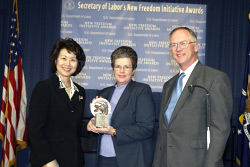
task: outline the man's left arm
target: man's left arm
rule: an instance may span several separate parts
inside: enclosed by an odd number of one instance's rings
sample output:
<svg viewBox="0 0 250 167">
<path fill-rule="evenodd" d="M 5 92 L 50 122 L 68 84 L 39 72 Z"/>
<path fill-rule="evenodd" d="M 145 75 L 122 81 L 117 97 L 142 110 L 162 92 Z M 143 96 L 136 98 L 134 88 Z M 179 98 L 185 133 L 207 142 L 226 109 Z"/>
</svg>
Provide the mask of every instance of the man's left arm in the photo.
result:
<svg viewBox="0 0 250 167">
<path fill-rule="evenodd" d="M 219 163 L 221 163 L 222 158 L 225 148 L 230 132 L 231 127 L 230 122 L 232 111 L 233 104 L 232 93 L 231 85 L 230 80 L 226 74 L 224 73 L 219 73 L 214 80 L 209 90 L 210 95 L 211 115 L 211 124 L 210 128 L 211 136 L 209 149 L 207 153 L 205 164 L 205 167 L 216 167 L 220 166 Z"/>
</svg>

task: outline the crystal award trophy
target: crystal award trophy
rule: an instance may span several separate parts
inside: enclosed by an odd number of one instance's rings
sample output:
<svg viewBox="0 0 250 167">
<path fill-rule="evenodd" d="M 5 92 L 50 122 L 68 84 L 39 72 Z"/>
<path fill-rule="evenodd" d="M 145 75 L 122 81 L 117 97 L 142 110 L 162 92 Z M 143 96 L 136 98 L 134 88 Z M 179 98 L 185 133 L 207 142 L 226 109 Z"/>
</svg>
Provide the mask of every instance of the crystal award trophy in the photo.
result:
<svg viewBox="0 0 250 167">
<path fill-rule="evenodd" d="M 93 114 L 94 117 L 95 115 L 95 126 L 98 127 L 104 127 L 105 125 L 108 126 L 109 122 L 109 115 L 111 112 L 111 108 L 110 104 L 106 99 L 102 98 L 98 98 L 94 99 L 90 105 L 90 109 L 92 114 Z"/>
</svg>

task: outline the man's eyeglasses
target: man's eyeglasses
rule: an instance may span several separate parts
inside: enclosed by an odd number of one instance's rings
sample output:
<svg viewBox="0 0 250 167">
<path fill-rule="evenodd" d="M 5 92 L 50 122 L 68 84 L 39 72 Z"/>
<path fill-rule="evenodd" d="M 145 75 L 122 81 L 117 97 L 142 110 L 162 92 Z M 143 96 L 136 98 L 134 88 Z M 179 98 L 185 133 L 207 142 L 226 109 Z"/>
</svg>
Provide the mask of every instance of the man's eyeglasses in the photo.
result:
<svg viewBox="0 0 250 167">
<path fill-rule="evenodd" d="M 121 71 L 123 69 L 125 71 L 129 71 L 131 67 L 132 68 L 133 67 L 127 66 L 126 65 L 122 67 L 123 66 L 118 65 L 113 68 L 117 71 Z"/>
<path fill-rule="evenodd" d="M 184 41 L 184 42 L 177 43 L 173 43 L 168 46 L 173 50 L 177 49 L 179 45 L 180 48 L 184 49 L 188 48 L 189 44 L 193 43 L 197 43 L 195 42 L 188 42 Z"/>
</svg>

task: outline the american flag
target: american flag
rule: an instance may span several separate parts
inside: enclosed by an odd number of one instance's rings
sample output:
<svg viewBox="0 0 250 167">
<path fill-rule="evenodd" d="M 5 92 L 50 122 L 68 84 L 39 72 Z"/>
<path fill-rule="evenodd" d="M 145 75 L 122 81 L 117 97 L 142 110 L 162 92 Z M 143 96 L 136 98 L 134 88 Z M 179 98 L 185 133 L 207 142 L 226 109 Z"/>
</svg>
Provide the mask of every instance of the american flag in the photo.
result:
<svg viewBox="0 0 250 167">
<path fill-rule="evenodd" d="M 242 93 L 241 98 L 239 115 L 238 124 L 238 137 L 237 142 L 238 140 L 237 150 L 236 161 L 238 166 L 243 167 L 250 167 L 250 38 L 249 36 L 248 49 L 246 63 L 245 69 L 245 73 L 243 83 Z M 250 20 L 250 15 L 249 18 Z"/>
<path fill-rule="evenodd" d="M 26 91 L 24 73 L 22 67 L 21 47 L 21 43 L 19 39 L 19 30 L 18 13 L 18 9 L 17 0 L 13 0 L 13 9 L 11 18 L 8 51 L 6 62 L 4 70 L 4 81 L 2 95 L 2 109 L 0 115 L 0 138 L 2 141 L 2 167 L 8 167 L 16 164 L 16 155 L 18 150 L 23 149 L 27 147 L 26 142 L 26 104 L 27 106 Z"/>
</svg>

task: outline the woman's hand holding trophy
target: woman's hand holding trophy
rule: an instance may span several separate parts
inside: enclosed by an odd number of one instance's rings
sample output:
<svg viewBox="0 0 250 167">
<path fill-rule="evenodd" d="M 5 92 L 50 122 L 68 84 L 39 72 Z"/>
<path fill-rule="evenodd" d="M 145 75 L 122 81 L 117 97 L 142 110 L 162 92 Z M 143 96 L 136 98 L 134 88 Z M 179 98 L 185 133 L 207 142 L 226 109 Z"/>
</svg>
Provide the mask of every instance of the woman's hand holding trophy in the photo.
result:
<svg viewBox="0 0 250 167">
<path fill-rule="evenodd" d="M 95 133 L 100 133 L 109 134 L 113 136 L 116 135 L 116 130 L 111 126 L 109 126 L 109 114 L 111 114 L 111 107 L 109 102 L 105 99 L 97 96 L 95 99 L 94 98 L 91 104 L 90 102 L 90 108 L 92 115 L 93 113 L 94 118 L 92 118 L 89 122 L 87 127 L 88 131 L 91 131 Z"/>
</svg>

